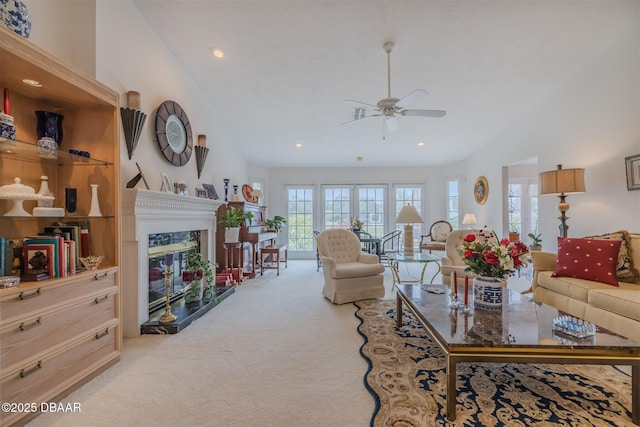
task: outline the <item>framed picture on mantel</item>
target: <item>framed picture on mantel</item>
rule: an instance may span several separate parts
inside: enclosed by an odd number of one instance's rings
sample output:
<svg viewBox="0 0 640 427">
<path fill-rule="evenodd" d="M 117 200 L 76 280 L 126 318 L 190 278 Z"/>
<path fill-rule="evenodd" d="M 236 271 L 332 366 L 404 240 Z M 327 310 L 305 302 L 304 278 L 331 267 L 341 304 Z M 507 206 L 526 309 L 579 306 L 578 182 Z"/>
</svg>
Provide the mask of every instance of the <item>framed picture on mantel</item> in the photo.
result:
<svg viewBox="0 0 640 427">
<path fill-rule="evenodd" d="M 219 197 L 213 185 L 211 184 L 202 184 L 202 186 L 207 192 L 209 200 L 210 199 L 217 200 L 220 198 Z"/>
</svg>

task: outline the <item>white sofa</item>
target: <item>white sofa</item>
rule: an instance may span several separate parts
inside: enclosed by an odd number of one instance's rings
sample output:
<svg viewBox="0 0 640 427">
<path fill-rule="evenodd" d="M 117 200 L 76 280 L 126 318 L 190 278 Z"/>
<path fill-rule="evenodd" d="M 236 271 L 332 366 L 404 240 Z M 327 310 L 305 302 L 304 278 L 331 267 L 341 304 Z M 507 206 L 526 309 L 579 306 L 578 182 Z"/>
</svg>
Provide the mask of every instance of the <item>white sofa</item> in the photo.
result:
<svg viewBox="0 0 640 427">
<path fill-rule="evenodd" d="M 385 268 L 380 262 L 378 255 L 362 252 L 360 240 L 357 235 L 348 230 L 338 229 L 332 229 L 321 232 L 316 238 L 317 245 L 324 276 L 323 295 L 336 305 L 366 299 L 379 298 L 385 295 L 384 281 L 383 275 Z"/>
<path fill-rule="evenodd" d="M 618 281 L 618 287 L 594 281 L 569 277 L 552 277 L 556 265 L 557 253 L 539 252 L 533 251 L 532 255 L 534 274 L 532 285 L 534 299 L 557 308 L 562 311 L 572 315 L 594 323 L 616 333 L 640 342 L 640 283 L 633 283 Z M 640 266 L 640 234 L 627 234 L 629 238 L 629 252 L 631 264 L 631 268 Z"/>
</svg>

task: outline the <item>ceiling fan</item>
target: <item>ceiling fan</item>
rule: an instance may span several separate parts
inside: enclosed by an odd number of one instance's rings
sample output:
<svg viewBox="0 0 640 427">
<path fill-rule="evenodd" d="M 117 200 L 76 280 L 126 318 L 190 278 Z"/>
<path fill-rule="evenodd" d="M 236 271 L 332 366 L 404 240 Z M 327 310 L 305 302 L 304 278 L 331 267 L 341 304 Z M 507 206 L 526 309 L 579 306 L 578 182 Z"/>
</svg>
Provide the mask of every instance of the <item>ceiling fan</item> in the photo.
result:
<svg viewBox="0 0 640 427">
<path fill-rule="evenodd" d="M 349 123 L 371 117 L 383 117 L 387 130 L 392 132 L 398 129 L 397 116 L 443 117 L 447 112 L 443 110 L 406 109 L 406 107 L 420 100 L 428 94 L 425 90 L 417 89 L 400 99 L 391 97 L 391 81 L 390 77 L 391 63 L 391 52 L 395 44 L 391 41 L 384 43 L 383 47 L 387 55 L 387 59 L 388 89 L 387 98 L 382 99 L 375 105 L 353 100 L 346 100 L 345 102 L 354 105 L 354 118 Z M 373 112 L 368 115 L 367 108 L 372 108 Z"/>
</svg>

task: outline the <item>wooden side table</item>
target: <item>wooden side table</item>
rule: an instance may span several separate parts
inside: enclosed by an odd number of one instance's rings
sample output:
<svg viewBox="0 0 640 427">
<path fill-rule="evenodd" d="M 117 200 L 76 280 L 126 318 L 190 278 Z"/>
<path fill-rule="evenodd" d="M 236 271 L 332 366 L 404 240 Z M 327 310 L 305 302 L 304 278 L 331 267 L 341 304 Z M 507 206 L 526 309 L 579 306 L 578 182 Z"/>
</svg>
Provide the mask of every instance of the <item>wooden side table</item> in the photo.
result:
<svg viewBox="0 0 640 427">
<path fill-rule="evenodd" d="M 223 242 L 224 252 L 225 266 L 225 270 L 230 272 L 233 278 L 239 282 L 243 281 L 242 271 L 243 271 L 243 242 Z"/>
</svg>

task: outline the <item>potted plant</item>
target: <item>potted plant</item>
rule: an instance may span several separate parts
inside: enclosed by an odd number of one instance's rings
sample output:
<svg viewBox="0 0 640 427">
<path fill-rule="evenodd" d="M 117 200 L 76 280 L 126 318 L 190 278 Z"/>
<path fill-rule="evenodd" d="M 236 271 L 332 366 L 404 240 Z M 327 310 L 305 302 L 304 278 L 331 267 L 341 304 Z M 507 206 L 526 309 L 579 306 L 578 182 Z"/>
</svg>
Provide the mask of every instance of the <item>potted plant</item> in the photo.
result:
<svg viewBox="0 0 640 427">
<path fill-rule="evenodd" d="M 530 250 L 533 251 L 541 251 L 542 249 L 542 242 L 541 235 L 540 233 L 536 234 L 532 233 L 529 233 L 528 236 L 531 240 L 531 244 L 529 246 Z"/>
<path fill-rule="evenodd" d="M 228 207 L 220 218 L 220 222 L 225 229 L 225 242 L 239 242 L 239 237 L 240 227 L 247 219 L 251 219 L 254 215 L 251 213 L 246 213 L 243 211 L 234 207 Z"/>
<path fill-rule="evenodd" d="M 265 222 L 268 227 L 272 230 L 278 233 L 283 231 L 284 229 L 284 224 L 286 223 L 286 219 L 284 217 L 277 215 L 275 215 L 273 219 L 266 219 Z"/>
<path fill-rule="evenodd" d="M 355 218 L 352 222 L 352 231 L 356 233 L 360 232 L 364 224 L 359 218 Z"/>
<path fill-rule="evenodd" d="M 514 225 L 512 225 L 509 234 L 509 241 L 512 242 L 516 242 L 520 240 L 520 236 L 518 228 Z"/>
<path fill-rule="evenodd" d="M 190 281 L 191 286 L 185 295 L 185 303 L 193 302 L 203 300 L 201 299 L 210 300 L 217 299 L 215 288 L 215 280 L 212 263 L 207 259 L 203 258 L 201 253 L 190 253 L 185 262 L 185 271 L 183 274 L 183 280 Z"/>
</svg>

